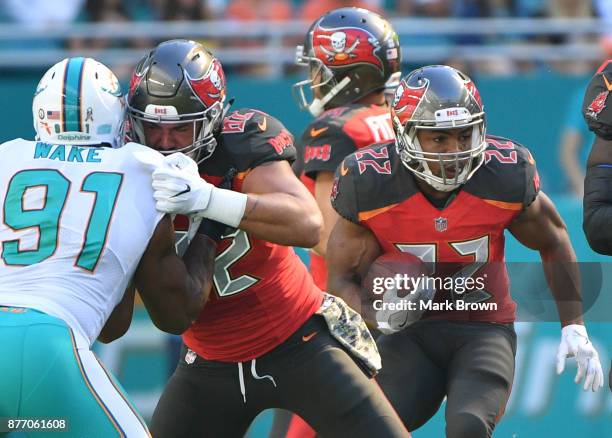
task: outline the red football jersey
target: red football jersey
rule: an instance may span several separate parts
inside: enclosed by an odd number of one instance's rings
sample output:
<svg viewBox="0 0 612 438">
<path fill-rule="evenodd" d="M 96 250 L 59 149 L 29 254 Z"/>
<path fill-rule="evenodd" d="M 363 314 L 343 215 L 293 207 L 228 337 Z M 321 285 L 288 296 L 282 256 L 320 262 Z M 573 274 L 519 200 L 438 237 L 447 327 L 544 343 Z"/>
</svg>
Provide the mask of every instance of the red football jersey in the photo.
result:
<svg viewBox="0 0 612 438">
<path fill-rule="evenodd" d="M 345 157 L 356 150 L 377 143 L 393 141 L 395 137 L 389 107 L 377 105 L 352 104 L 328 110 L 308 125 L 297 145 L 298 157 L 293 168 L 314 196 L 314 182 L 317 172 L 322 171 L 334 172 Z M 327 272 L 325 258 L 310 251 L 310 271 L 318 287 L 325 290 L 327 281 Z"/>
<path fill-rule="evenodd" d="M 340 215 L 371 230 L 376 237 L 384 253 L 408 252 L 418 256 L 431 267 L 431 278 L 438 279 L 434 284 L 437 291 L 434 303 L 453 303 L 455 307 L 443 307 L 425 312 L 423 318 L 430 318 L 508 323 L 515 319 L 516 306 L 509 293 L 509 281 L 504 259 L 504 231 L 513 219 L 535 199 L 539 189 L 539 181 L 534 161 L 527 149 L 508 140 L 497 137 L 488 137 L 488 147 L 485 153 L 485 162 L 476 172 L 447 202 L 443 209 L 435 207 L 419 189 L 413 175 L 401 162 L 394 144 L 382 145 L 360 150 L 346 159 L 337 173 L 337 184 L 332 203 Z M 457 310 L 457 301 L 472 303 L 496 303 L 488 310 Z"/>
<path fill-rule="evenodd" d="M 242 362 L 256 358 L 268 352 L 284 341 L 302 325 L 322 304 L 323 294 L 315 285 L 306 268 L 292 248 L 264 241 L 237 229 L 222 240 L 218 247 L 215 262 L 214 291 L 195 323 L 183 335 L 183 340 L 188 347 L 206 359 L 233 362 Z M 234 112 L 225 118 L 223 132 L 213 156 L 202 163 L 200 171 L 204 179 L 217 186 L 232 167 L 238 172 L 232 180 L 232 189 L 240 192 L 245 177 L 251 169 L 263 163 L 278 160 L 294 160 L 295 154 L 292 138 L 279 121 L 264 113 L 249 109 L 243 109 Z"/>
</svg>

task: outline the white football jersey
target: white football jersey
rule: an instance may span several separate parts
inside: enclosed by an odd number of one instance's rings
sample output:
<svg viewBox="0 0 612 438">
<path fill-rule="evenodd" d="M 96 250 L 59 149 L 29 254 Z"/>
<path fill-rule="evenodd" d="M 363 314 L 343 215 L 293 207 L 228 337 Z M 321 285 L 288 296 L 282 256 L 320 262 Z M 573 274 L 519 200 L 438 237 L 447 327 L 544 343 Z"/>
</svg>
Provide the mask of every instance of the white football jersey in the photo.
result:
<svg viewBox="0 0 612 438">
<path fill-rule="evenodd" d="M 163 155 L 142 145 L 130 143 L 119 149 L 61 145 L 17 139 L 0 145 L 0 305 L 32 308 L 63 319 L 71 328 L 93 343 L 111 313 L 120 300 L 159 221 L 164 216 L 156 211 L 150 176 L 156 167 L 163 164 Z"/>
</svg>

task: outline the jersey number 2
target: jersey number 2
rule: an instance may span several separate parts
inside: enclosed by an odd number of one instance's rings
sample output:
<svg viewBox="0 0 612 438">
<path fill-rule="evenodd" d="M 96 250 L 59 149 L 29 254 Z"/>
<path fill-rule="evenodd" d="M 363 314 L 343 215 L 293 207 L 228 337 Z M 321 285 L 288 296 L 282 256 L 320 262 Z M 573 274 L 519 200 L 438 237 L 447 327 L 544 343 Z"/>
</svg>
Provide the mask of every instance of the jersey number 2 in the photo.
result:
<svg viewBox="0 0 612 438">
<path fill-rule="evenodd" d="M 246 255 L 252 247 L 247 234 L 241 230 L 237 230 L 231 234 L 223 237 L 226 238 L 232 238 L 231 244 L 222 252 L 215 257 L 215 270 L 213 278 L 215 286 L 220 297 L 225 297 L 237 294 L 254 285 L 259 281 L 257 278 L 244 274 L 233 279 L 230 275 L 229 269 L 240 259 Z"/>
<path fill-rule="evenodd" d="M 51 169 L 31 169 L 21 171 L 15 174 L 10 181 L 3 206 L 4 224 L 16 231 L 32 228 L 36 228 L 38 232 L 38 241 L 35 249 L 20 249 L 20 239 L 2 241 L 2 259 L 8 265 L 27 266 L 41 262 L 52 256 L 57 248 L 61 217 L 67 200 L 71 183 L 60 171 Z M 77 257 L 75 265 L 85 270 L 93 272 L 99 260 L 105 244 L 109 226 L 116 203 L 117 197 L 123 178 L 123 174 L 106 172 L 93 172 L 85 177 L 81 186 L 81 192 L 94 194 L 94 201 L 85 233 L 81 250 Z M 40 188 L 45 190 L 42 208 L 24 208 L 24 197 L 29 189 Z"/>
</svg>

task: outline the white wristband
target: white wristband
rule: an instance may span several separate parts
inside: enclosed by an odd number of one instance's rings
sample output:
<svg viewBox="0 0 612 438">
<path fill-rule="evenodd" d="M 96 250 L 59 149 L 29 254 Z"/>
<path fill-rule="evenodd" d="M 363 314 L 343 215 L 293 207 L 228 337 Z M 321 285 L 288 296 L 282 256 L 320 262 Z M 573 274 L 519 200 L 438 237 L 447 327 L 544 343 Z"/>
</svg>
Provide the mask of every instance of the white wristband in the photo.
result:
<svg viewBox="0 0 612 438">
<path fill-rule="evenodd" d="M 198 215 L 204 217 L 220 222 L 233 227 L 237 227 L 242 220 L 246 207 L 248 196 L 242 193 L 226 189 L 215 188 L 211 191 L 210 199 L 205 210 L 199 212 Z"/>
</svg>

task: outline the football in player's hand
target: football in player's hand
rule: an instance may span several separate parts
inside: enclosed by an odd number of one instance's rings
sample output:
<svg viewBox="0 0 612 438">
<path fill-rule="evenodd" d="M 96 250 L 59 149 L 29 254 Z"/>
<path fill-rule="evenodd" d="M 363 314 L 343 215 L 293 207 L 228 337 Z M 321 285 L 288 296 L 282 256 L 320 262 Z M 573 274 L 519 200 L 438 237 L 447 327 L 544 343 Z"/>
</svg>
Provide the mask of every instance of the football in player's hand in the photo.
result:
<svg viewBox="0 0 612 438">
<path fill-rule="evenodd" d="M 400 277 L 400 290 L 397 291 L 400 298 L 411 292 L 410 281 L 403 282 L 405 278 L 417 278 L 427 276 L 427 266 L 421 259 L 416 256 L 409 253 L 387 253 L 378 257 L 371 265 L 367 274 L 363 279 L 362 286 L 365 290 L 373 295 L 373 299 L 379 298 L 386 291 L 394 288 L 397 284 L 398 273 Z M 407 283 L 408 288 L 402 287 L 403 283 Z"/>
<path fill-rule="evenodd" d="M 362 285 L 365 294 L 372 304 L 372 308 L 375 312 L 375 318 L 378 329 L 385 334 L 391 334 L 404 329 L 413 323 L 419 320 L 424 311 L 423 303 L 430 302 L 435 293 L 435 289 L 431 289 L 428 285 L 427 277 L 428 271 L 427 266 L 416 256 L 405 253 L 386 254 L 376 259 L 371 265 L 367 274 L 363 280 Z"/>
</svg>

